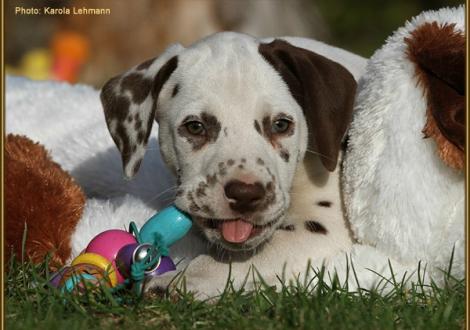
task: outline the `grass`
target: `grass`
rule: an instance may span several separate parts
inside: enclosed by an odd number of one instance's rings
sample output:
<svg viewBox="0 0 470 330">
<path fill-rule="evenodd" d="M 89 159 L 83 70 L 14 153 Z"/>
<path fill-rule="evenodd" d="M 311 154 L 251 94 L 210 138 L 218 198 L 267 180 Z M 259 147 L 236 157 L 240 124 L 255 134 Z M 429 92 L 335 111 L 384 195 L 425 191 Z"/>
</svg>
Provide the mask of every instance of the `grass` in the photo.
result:
<svg viewBox="0 0 470 330">
<path fill-rule="evenodd" d="M 395 290 L 384 296 L 366 290 L 356 293 L 348 293 L 345 287 L 336 282 L 329 286 L 320 279 L 316 286 L 290 285 L 280 285 L 277 291 L 271 287 L 263 286 L 255 292 L 236 291 L 228 289 L 216 303 L 196 301 L 190 293 L 179 291 L 170 298 L 150 297 L 139 299 L 127 293 L 114 296 L 101 292 L 82 295 L 63 295 L 57 290 L 44 285 L 48 276 L 47 261 L 39 265 L 18 262 L 12 259 L 8 266 L 5 283 L 5 329 L 88 329 L 251 329 L 448 329 L 461 329 L 465 327 L 465 281 L 449 281 L 443 288 L 416 286 L 408 290 L 400 283 L 395 284 Z"/>
</svg>

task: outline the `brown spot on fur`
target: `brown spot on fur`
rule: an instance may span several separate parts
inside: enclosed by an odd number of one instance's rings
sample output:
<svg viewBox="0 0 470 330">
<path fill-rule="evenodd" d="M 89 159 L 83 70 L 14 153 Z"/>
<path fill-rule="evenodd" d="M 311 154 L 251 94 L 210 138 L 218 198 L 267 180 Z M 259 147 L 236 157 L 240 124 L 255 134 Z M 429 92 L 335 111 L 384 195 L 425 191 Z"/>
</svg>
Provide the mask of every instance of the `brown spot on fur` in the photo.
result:
<svg viewBox="0 0 470 330">
<path fill-rule="evenodd" d="M 280 230 L 291 231 L 295 231 L 295 225 L 291 224 L 289 225 L 287 225 L 279 227 Z"/>
<path fill-rule="evenodd" d="M 182 184 L 181 173 L 180 174 L 181 170 L 178 169 L 177 171 L 176 180 L 177 185 L 180 186 Z"/>
<path fill-rule="evenodd" d="M 137 131 L 141 130 L 142 126 L 142 121 L 139 119 L 138 121 L 137 119 L 134 125 L 134 129 Z"/>
<path fill-rule="evenodd" d="M 178 189 L 176 193 L 176 197 L 179 197 L 183 195 L 184 194 L 184 190 L 180 189 Z"/>
<path fill-rule="evenodd" d="M 125 127 L 124 127 L 123 123 L 118 123 L 117 127 L 116 128 L 116 132 L 118 137 L 120 137 L 118 141 L 117 138 L 118 140 L 117 136 L 115 142 L 119 147 L 121 151 L 122 160 L 124 165 L 128 163 L 132 154 L 131 147 L 131 143 Z"/>
<path fill-rule="evenodd" d="M 136 173 L 140 167 L 141 163 L 142 163 L 142 159 L 138 160 L 134 165 L 133 168 L 132 172 L 133 170 L 133 173 Z"/>
<path fill-rule="evenodd" d="M 216 117 L 212 115 L 205 112 L 201 113 L 201 117 L 204 123 L 206 129 L 208 142 L 214 142 L 217 140 L 219 133 L 221 129 L 221 126 L 219 122 Z"/>
<path fill-rule="evenodd" d="M 71 254 L 71 236 L 82 215 L 85 202 L 85 195 L 69 174 L 62 169 L 57 163 L 53 162 L 50 156 L 43 146 L 25 137 L 9 134 L 5 140 L 4 158 L 5 174 L 4 200 L 5 206 L 5 229 L 4 233 L 5 261 L 8 262 L 12 251 L 17 256 L 24 255 L 35 263 L 42 262 L 48 253 L 51 253 L 51 258 L 50 268 L 54 270 L 64 265 Z M 22 252 L 22 240 L 26 223 L 27 227 L 27 238 Z"/>
<path fill-rule="evenodd" d="M 152 94 L 154 101 L 154 108 L 152 111 L 152 118 L 158 119 L 156 115 L 156 105 L 160 91 L 173 72 L 176 70 L 178 63 L 178 57 L 174 56 L 164 65 L 162 67 L 159 71 L 155 77 L 154 81 L 154 85 L 152 89 Z"/>
<path fill-rule="evenodd" d="M 224 163 L 225 162 L 219 162 L 218 165 L 219 171 L 219 175 L 221 176 L 225 176 L 227 173 L 226 167 Z"/>
<path fill-rule="evenodd" d="M 190 202 L 189 209 L 191 212 L 197 212 L 201 210 L 199 206 L 196 203 L 192 194 L 192 192 L 188 192 L 187 194 L 187 198 Z"/>
<path fill-rule="evenodd" d="M 271 181 L 267 183 L 266 188 L 267 191 L 273 191 L 274 189 L 274 185 L 272 181 Z"/>
<path fill-rule="evenodd" d="M 206 196 L 206 192 L 204 191 L 208 188 L 208 184 L 204 182 L 200 182 L 197 189 L 196 190 L 196 196 L 200 198 Z"/>
<path fill-rule="evenodd" d="M 254 126 L 257 132 L 261 135 L 262 135 L 262 133 L 260 125 L 258 121 L 256 119 L 254 122 Z"/>
<path fill-rule="evenodd" d="M 208 215 L 211 216 L 215 214 L 213 210 L 207 205 L 203 205 L 201 208 L 202 211 Z"/>
<path fill-rule="evenodd" d="M 152 80 L 144 77 L 142 74 L 136 73 L 131 73 L 123 78 L 121 83 L 121 87 L 123 91 L 129 90 L 132 95 L 132 99 L 134 103 L 141 104 L 145 100 L 149 93 L 152 85 Z"/>
<path fill-rule="evenodd" d="M 142 144 L 144 140 L 145 136 L 144 132 L 143 131 L 139 131 L 137 138 L 137 142 L 140 144 Z"/>
<path fill-rule="evenodd" d="M 199 212 L 201 210 L 199 206 L 194 202 L 192 202 L 189 206 L 189 210 L 194 213 Z"/>
<path fill-rule="evenodd" d="M 240 169 L 244 169 L 244 165 L 243 164 L 239 164 L 238 167 Z"/>
<path fill-rule="evenodd" d="M 137 66 L 137 70 L 145 70 L 149 68 L 153 63 L 155 60 L 155 58 L 151 58 L 153 59 L 149 59 L 145 61 Z"/>
<path fill-rule="evenodd" d="M 415 73 L 419 84 L 422 88 L 427 101 L 426 115 L 427 119 L 423 132 L 426 138 L 432 137 L 436 143 L 439 157 L 450 167 L 462 170 L 465 164 L 465 38 L 464 34 L 455 29 L 455 24 L 440 25 L 436 22 L 423 24 L 411 33 L 410 37 L 404 39 L 408 46 L 407 53 L 408 57 L 415 65 Z"/>
<path fill-rule="evenodd" d="M 236 162 L 232 159 L 230 159 L 227 161 L 227 165 L 229 166 L 233 166 L 235 163 Z"/>
<path fill-rule="evenodd" d="M 261 158 L 257 158 L 257 164 L 260 165 L 264 165 L 265 163 Z"/>
<path fill-rule="evenodd" d="M 318 222 L 316 221 L 306 221 L 305 224 L 305 228 L 309 231 L 315 233 L 323 234 L 326 235 L 327 233 L 327 231 L 325 227 Z"/>
<path fill-rule="evenodd" d="M 280 155 L 280 156 L 285 162 L 289 162 L 290 154 L 286 149 L 282 148 L 281 147 L 280 153 L 279 151 Z"/>
<path fill-rule="evenodd" d="M 128 113 L 129 101 L 126 97 L 116 95 L 120 92 L 119 83 L 121 76 L 117 76 L 110 79 L 103 87 L 101 92 L 100 97 L 104 110 L 106 117 L 110 119 L 124 120 Z M 109 126 L 109 122 L 107 119 L 108 124 Z"/>
<path fill-rule="evenodd" d="M 260 210 L 264 210 L 269 206 L 273 204 L 276 200 L 276 196 L 275 191 L 274 189 L 271 189 L 267 191 L 265 202 Z"/>
<path fill-rule="evenodd" d="M 332 203 L 331 201 L 320 201 L 316 204 L 322 207 L 331 207 Z"/>
<path fill-rule="evenodd" d="M 271 128 L 271 120 L 269 116 L 265 116 L 262 120 L 263 133 L 266 139 L 275 147 L 275 145 Z"/>
<path fill-rule="evenodd" d="M 179 90 L 179 84 L 176 84 L 173 89 L 172 92 L 171 96 L 174 97 L 178 94 Z"/>
<path fill-rule="evenodd" d="M 206 176 L 206 180 L 208 184 L 208 185 L 212 186 L 216 184 L 217 180 L 217 174 L 212 174 L 214 175 L 208 175 Z"/>
<path fill-rule="evenodd" d="M 246 163 L 246 159 L 245 158 L 241 158 L 241 162 L 244 163 Z"/>
<path fill-rule="evenodd" d="M 115 120 L 119 122 L 123 122 L 127 116 L 130 105 L 129 101 L 126 97 L 122 96 L 117 96 L 111 100 L 106 99 L 102 101 L 104 105 L 104 109 L 106 116 L 112 120 Z M 109 121 L 108 126 L 109 128 Z"/>
</svg>

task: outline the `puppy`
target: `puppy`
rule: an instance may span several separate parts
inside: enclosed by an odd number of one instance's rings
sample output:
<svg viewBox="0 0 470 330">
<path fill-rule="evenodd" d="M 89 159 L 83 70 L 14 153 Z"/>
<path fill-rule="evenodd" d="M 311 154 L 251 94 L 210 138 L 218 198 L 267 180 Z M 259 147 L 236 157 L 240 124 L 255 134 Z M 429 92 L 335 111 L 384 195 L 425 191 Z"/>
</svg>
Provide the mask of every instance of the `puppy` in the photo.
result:
<svg viewBox="0 0 470 330">
<path fill-rule="evenodd" d="M 337 171 L 341 145 L 351 119 L 357 78 L 365 67 L 365 60 L 352 54 L 318 42 L 297 38 L 259 40 L 243 34 L 225 32 L 213 35 L 187 48 L 174 44 L 157 58 L 149 60 L 108 81 L 100 94 L 109 131 L 121 153 L 125 175 L 130 178 L 136 174 L 141 164 L 154 120 L 159 124 L 159 141 L 162 157 L 177 178 L 176 206 L 191 215 L 195 225 L 194 234 L 182 241 L 177 249 L 181 255 L 195 257 L 185 269 L 186 287 L 204 296 L 213 296 L 223 290 L 230 270 L 236 285 L 252 287 L 255 283 L 245 281 L 247 273 L 255 267 L 264 280 L 274 284 L 281 272 L 289 278 L 297 277 L 305 272 L 309 261 L 320 265 L 326 258 L 348 248 L 351 243 L 342 214 Z M 175 275 L 171 273 L 147 282 L 146 290 L 165 287 Z"/>
</svg>

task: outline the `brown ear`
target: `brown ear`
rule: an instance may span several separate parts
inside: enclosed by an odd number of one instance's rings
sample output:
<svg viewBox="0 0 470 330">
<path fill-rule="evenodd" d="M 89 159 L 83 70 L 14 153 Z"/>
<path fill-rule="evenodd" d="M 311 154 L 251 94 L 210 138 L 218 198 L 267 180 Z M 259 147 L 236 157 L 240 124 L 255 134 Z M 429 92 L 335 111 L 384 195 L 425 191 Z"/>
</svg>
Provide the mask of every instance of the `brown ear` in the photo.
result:
<svg viewBox="0 0 470 330">
<path fill-rule="evenodd" d="M 339 64 L 322 56 L 308 50 L 294 46 L 283 40 L 276 40 L 267 44 L 260 44 L 259 52 L 279 73 L 288 86 L 291 93 L 303 110 L 309 131 L 308 144 L 308 149 L 320 155 L 322 163 L 329 171 L 333 171 L 336 167 L 338 156 L 341 146 L 341 142 L 352 119 L 353 105 L 356 88 L 356 81 L 350 72 Z"/>
<path fill-rule="evenodd" d="M 133 177 L 138 170 L 145 153 L 146 147 L 155 117 L 158 97 L 163 86 L 177 67 L 179 58 L 175 55 L 169 59 L 162 57 L 153 60 L 147 61 L 123 74 L 109 80 L 103 87 L 100 95 L 108 128 L 115 143 L 121 154 L 125 175 L 129 178 Z"/>
<path fill-rule="evenodd" d="M 415 71 L 420 85 L 423 89 L 427 102 L 427 121 L 423 131 L 426 138 L 431 137 L 436 141 L 439 155 L 447 165 L 455 168 L 462 169 L 464 165 L 465 135 L 465 37 L 463 33 L 456 30 L 454 24 L 440 25 L 435 22 L 423 24 L 411 33 L 411 37 L 404 39 L 408 46 L 407 53 L 408 57 L 415 65 Z"/>
</svg>

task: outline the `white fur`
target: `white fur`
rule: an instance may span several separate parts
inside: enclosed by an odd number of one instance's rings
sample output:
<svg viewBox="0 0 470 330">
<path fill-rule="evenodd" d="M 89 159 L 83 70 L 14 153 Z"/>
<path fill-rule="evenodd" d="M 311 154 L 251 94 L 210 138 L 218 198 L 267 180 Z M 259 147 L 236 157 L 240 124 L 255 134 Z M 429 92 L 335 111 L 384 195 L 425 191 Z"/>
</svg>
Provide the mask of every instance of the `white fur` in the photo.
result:
<svg viewBox="0 0 470 330">
<path fill-rule="evenodd" d="M 362 243 L 374 246 L 387 255 L 405 263 L 415 264 L 420 260 L 428 264 L 428 269 L 437 276 L 438 269 L 447 269 L 452 251 L 455 244 L 454 274 L 461 278 L 464 273 L 464 174 L 446 166 L 437 154 L 437 149 L 433 139 L 424 139 L 422 131 L 425 125 L 426 101 L 415 77 L 415 68 L 405 54 L 406 46 L 404 38 L 423 23 L 436 21 L 440 24 L 455 23 L 457 29 L 464 31 L 464 6 L 454 9 L 445 9 L 423 13 L 408 22 L 388 39 L 385 45 L 375 53 L 369 61 L 366 71 L 359 83 L 354 119 L 350 131 L 350 141 L 344 164 L 345 202 L 349 220 L 358 240 Z"/>
</svg>

